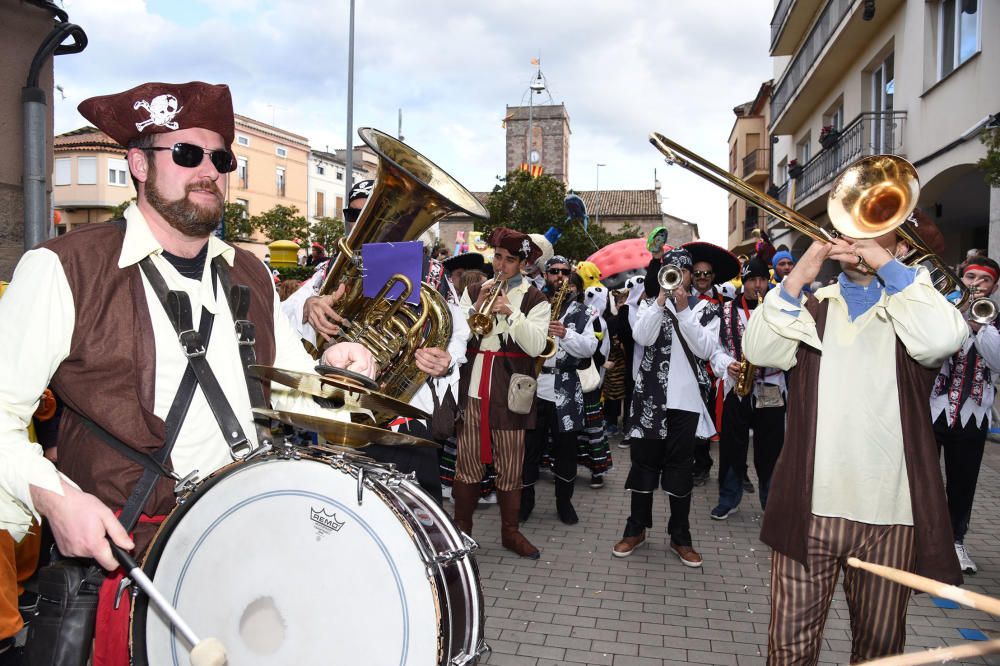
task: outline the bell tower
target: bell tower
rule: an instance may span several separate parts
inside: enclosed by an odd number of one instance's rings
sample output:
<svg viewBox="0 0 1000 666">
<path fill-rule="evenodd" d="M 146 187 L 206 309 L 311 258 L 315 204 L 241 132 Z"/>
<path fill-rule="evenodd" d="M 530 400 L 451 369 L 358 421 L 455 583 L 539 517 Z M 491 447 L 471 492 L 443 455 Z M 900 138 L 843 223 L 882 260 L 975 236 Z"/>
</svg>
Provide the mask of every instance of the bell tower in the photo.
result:
<svg viewBox="0 0 1000 666">
<path fill-rule="evenodd" d="M 564 104 L 554 104 L 548 91 L 546 82 L 539 65 L 519 106 L 507 106 L 504 121 L 506 132 L 506 174 L 522 168 L 541 167 L 541 171 L 567 184 L 569 179 L 568 169 L 570 129 L 569 117 Z M 540 98 L 543 104 L 534 103 Z M 539 64 L 536 58 L 532 64 Z"/>
</svg>

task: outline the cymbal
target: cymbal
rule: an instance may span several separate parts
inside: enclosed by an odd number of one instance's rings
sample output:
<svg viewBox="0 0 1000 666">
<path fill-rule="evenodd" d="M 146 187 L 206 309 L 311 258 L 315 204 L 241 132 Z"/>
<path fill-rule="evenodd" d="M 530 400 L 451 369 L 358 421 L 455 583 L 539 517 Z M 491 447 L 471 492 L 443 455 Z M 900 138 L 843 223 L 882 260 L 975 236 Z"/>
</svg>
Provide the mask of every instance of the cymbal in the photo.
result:
<svg viewBox="0 0 1000 666">
<path fill-rule="evenodd" d="M 253 408 L 254 414 L 268 418 L 321 435 L 329 444 L 354 449 L 373 444 L 379 444 L 389 446 L 421 446 L 439 448 L 437 443 L 414 436 L 385 429 L 351 422 L 338 421 L 308 414 L 259 408 Z"/>
<path fill-rule="evenodd" d="M 314 396 L 343 403 L 348 393 L 356 397 L 360 406 L 373 412 L 377 422 L 388 422 L 399 416 L 420 419 L 430 419 L 430 415 L 419 409 L 382 393 L 336 377 L 259 365 L 251 365 L 248 370 L 258 378 L 276 382 Z"/>
</svg>

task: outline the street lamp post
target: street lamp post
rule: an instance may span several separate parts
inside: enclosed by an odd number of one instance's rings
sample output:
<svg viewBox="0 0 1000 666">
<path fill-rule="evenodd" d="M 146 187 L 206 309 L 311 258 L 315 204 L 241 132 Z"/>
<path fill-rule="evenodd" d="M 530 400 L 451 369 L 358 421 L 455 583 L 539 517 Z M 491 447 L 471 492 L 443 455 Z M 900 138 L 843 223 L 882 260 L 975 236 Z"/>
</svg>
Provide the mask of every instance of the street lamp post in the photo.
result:
<svg viewBox="0 0 1000 666">
<path fill-rule="evenodd" d="M 596 163 L 596 181 L 595 214 L 595 224 L 600 224 L 600 197 L 599 174 L 600 168 L 607 165 L 604 163 Z"/>
<path fill-rule="evenodd" d="M 348 197 L 353 186 L 353 87 L 354 63 L 354 37 L 355 15 L 355 0 L 350 0 L 349 17 L 349 43 L 347 95 L 345 173 L 345 202 Z M 345 235 L 349 234 L 352 226 L 345 220 Z"/>
</svg>

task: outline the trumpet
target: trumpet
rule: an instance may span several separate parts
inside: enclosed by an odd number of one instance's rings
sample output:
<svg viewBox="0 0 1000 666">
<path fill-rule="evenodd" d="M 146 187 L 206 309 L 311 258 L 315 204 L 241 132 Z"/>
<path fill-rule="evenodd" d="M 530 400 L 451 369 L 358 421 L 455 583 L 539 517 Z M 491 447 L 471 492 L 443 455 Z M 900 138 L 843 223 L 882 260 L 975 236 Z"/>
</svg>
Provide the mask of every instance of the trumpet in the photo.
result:
<svg viewBox="0 0 1000 666">
<path fill-rule="evenodd" d="M 661 288 L 668 292 L 672 292 L 682 284 L 683 280 L 683 275 L 680 269 L 672 265 L 664 265 L 659 271 L 657 275 L 657 281 Z"/>
<path fill-rule="evenodd" d="M 970 321 L 984 325 L 990 324 L 996 319 L 998 312 L 996 304 L 986 296 L 981 296 L 979 288 L 973 287 L 969 289 L 969 296 L 971 300 L 968 310 L 968 316 Z"/>
<path fill-rule="evenodd" d="M 474 335 L 483 336 L 488 335 L 493 329 L 494 316 L 491 311 L 496 300 L 506 286 L 506 279 L 494 281 L 486 298 L 478 310 L 470 315 L 468 319 L 468 324 L 471 331 Z"/>
</svg>

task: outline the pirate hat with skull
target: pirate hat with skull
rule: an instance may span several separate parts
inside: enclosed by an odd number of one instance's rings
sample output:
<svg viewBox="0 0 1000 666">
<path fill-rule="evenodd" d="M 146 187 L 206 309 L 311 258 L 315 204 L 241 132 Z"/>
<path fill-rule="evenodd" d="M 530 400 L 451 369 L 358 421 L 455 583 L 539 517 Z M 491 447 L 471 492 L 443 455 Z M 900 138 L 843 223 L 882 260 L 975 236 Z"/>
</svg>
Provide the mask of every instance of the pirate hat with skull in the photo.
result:
<svg viewBox="0 0 1000 666">
<path fill-rule="evenodd" d="M 147 134 L 162 133 L 191 128 L 200 128 L 213 131 L 221 135 L 227 149 L 231 148 L 235 132 L 232 99 L 227 85 L 192 82 L 180 84 L 152 82 L 145 83 L 124 92 L 86 99 L 77 108 L 85 118 L 124 147 Z"/>
</svg>

